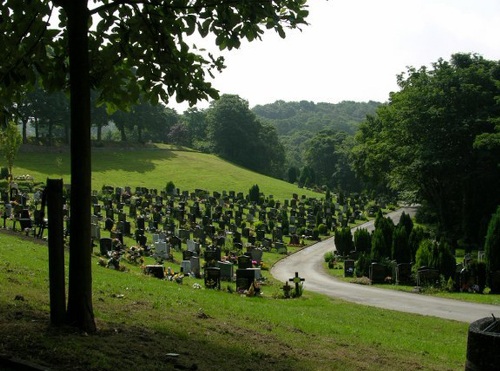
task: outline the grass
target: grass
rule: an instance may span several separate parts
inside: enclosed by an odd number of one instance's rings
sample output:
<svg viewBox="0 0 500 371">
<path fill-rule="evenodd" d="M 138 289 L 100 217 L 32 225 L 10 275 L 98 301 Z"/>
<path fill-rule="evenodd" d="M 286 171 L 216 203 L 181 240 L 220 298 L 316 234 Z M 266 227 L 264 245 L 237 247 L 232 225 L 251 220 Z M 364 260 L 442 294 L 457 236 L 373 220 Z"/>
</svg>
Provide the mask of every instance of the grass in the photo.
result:
<svg viewBox="0 0 500 371">
<path fill-rule="evenodd" d="M 467 325 L 463 323 L 360 306 L 307 292 L 299 299 L 281 299 L 280 283 L 269 280 L 261 297 L 248 297 L 228 292 L 224 283 L 221 290 L 193 289 L 193 283 L 202 281 L 186 277 L 181 285 L 143 275 L 140 267 L 129 265 L 129 272 L 119 272 L 98 266 L 97 257 L 93 257 L 93 303 L 99 332 L 94 335 L 76 333 L 71 329 L 49 327 L 47 249 L 45 245 L 17 235 L 0 233 L 0 284 L 2 288 L 0 299 L 0 354 L 13 354 L 30 361 L 50 366 L 53 370 L 104 370 L 133 368 L 154 370 L 185 369 L 214 370 L 299 370 L 380 370 L 420 369 L 429 370 L 463 370 L 466 346 Z"/>
<path fill-rule="evenodd" d="M 255 173 L 238 166 L 228 163 L 213 155 L 196 152 L 191 150 L 167 145 L 158 144 L 153 146 L 134 148 L 94 148 L 92 155 L 92 189 L 99 190 L 105 185 L 120 187 L 125 186 L 155 188 L 163 191 L 167 183 L 171 180 L 179 190 L 193 191 L 197 188 L 209 191 L 229 191 L 242 192 L 246 195 L 252 185 L 257 184 L 266 197 L 271 195 L 278 200 L 290 199 L 294 193 L 318 198 L 322 195 L 310 190 L 298 188 L 296 185 L 260 174 Z M 37 182 L 45 182 L 47 178 L 63 179 L 64 184 L 71 183 L 69 153 L 65 150 L 46 152 L 40 153 L 37 149 L 29 151 L 27 147 L 17 155 L 13 171 L 15 176 L 28 174 L 33 176 Z"/>
</svg>

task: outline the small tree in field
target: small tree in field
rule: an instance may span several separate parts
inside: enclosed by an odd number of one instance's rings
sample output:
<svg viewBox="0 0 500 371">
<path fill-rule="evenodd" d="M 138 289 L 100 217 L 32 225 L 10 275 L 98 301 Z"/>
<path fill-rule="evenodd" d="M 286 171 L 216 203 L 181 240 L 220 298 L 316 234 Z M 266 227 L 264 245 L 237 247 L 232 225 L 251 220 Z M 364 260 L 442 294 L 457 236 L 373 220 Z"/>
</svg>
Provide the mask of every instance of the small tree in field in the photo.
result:
<svg viewBox="0 0 500 371">
<path fill-rule="evenodd" d="M 22 137 L 15 123 L 11 121 L 7 124 L 5 128 L 0 131 L 0 150 L 4 156 L 7 162 L 8 169 L 10 177 L 12 178 L 12 170 L 15 158 L 22 143 Z"/>
<path fill-rule="evenodd" d="M 485 253 L 486 267 L 489 285 L 492 293 L 496 293 L 500 292 L 500 287 L 496 285 L 499 283 L 493 278 L 500 270 L 500 205 L 493 215 L 489 223 L 484 247 Z"/>
</svg>

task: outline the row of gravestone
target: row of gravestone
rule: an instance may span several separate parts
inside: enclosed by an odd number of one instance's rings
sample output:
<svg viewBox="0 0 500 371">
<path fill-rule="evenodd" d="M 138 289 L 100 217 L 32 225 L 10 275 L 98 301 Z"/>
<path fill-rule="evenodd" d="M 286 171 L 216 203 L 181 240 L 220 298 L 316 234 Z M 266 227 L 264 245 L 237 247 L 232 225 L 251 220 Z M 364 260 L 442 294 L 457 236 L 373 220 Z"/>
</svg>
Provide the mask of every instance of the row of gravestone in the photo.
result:
<svg viewBox="0 0 500 371">
<path fill-rule="evenodd" d="M 384 283 L 393 281 L 397 284 L 413 284 L 415 279 L 412 270 L 412 263 L 401 263 L 396 265 L 394 271 L 385 265 L 374 262 L 370 264 L 369 271 L 369 278 L 372 283 Z M 430 268 L 423 267 L 417 270 L 416 279 L 417 286 L 431 285 L 436 284 L 439 280 L 440 275 L 438 270 Z M 344 262 L 344 277 L 353 277 L 355 272 L 355 261 L 351 259 L 346 259 Z"/>
<path fill-rule="evenodd" d="M 325 218 L 329 216 L 334 216 L 337 210 L 338 218 L 335 222 L 343 223 L 348 221 L 352 222 L 356 217 L 360 217 L 361 211 L 364 210 L 363 203 L 353 205 L 352 207 L 346 204 L 342 205 L 336 203 L 320 201 L 313 198 L 306 199 L 304 195 L 301 201 L 294 197 L 289 203 L 286 199 L 283 205 L 283 209 L 287 211 L 289 204 L 291 207 L 290 214 L 290 224 L 297 224 L 300 226 L 307 224 L 314 224 L 317 212 L 321 210 Z M 210 195 L 208 200 L 203 200 L 205 207 L 213 205 L 220 208 L 230 205 L 230 209 L 235 209 L 235 213 L 239 213 L 239 215 L 233 215 L 235 219 L 242 221 L 244 220 L 242 213 L 243 208 L 248 208 L 247 221 L 253 221 L 257 219 L 261 221 L 266 221 L 266 219 L 274 220 L 280 217 L 281 213 L 277 212 L 281 206 L 281 202 L 275 202 L 272 208 L 268 212 L 266 207 L 262 207 L 259 211 L 257 206 L 246 202 L 242 202 L 243 199 L 240 194 L 240 198 L 235 198 L 227 197 L 218 199 Z M 189 199 L 198 207 L 191 206 L 190 214 L 197 218 L 201 217 L 199 204 L 200 202 L 197 197 L 197 193 L 193 193 L 189 196 L 188 192 L 183 193 L 184 197 L 179 197 L 167 196 L 166 193 L 162 196 L 155 195 L 154 203 L 152 198 L 156 191 L 150 192 L 147 189 L 141 188 L 140 195 L 151 195 L 146 204 L 142 203 L 142 196 L 136 198 L 133 202 L 128 199 L 128 204 L 133 208 L 140 209 L 144 206 L 151 206 L 162 207 L 167 204 L 174 211 L 174 201 L 178 202 L 179 206 L 185 205 Z M 183 206 L 178 208 L 183 214 L 188 212 Z M 117 205 L 118 209 L 123 208 L 124 202 Z M 216 215 L 215 220 L 220 219 L 220 215 Z M 98 200 L 97 195 L 94 195 L 94 201 Z M 113 202 L 113 200 L 106 200 L 106 202 Z M 234 199 L 238 203 L 232 203 Z M 310 205 L 309 209 L 305 208 Z"/>
</svg>

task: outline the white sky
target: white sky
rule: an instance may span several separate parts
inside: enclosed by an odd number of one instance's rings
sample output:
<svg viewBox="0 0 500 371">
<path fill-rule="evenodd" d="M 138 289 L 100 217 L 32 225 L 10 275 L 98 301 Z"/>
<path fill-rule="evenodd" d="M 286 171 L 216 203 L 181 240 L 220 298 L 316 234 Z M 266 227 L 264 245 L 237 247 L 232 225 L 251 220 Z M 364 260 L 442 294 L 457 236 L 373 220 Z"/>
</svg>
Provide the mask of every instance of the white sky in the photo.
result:
<svg viewBox="0 0 500 371">
<path fill-rule="evenodd" d="M 212 83 L 223 94 L 236 94 L 249 101 L 250 106 L 272 103 L 277 100 L 337 103 L 344 100 L 387 102 L 390 91 L 397 91 L 396 75 L 405 71 L 407 66 L 418 67 L 431 64 L 441 58 L 448 60 L 453 53 L 462 52 L 477 53 L 490 60 L 500 60 L 500 0 L 308 0 L 310 26 L 304 26 L 302 33 L 298 30 L 288 30 L 286 39 L 282 39 L 273 32 L 264 35 L 263 40 L 243 44 L 240 49 L 224 53 L 227 68 Z M 177 105 L 172 103 L 168 105 L 182 113 L 188 105 Z M 204 109 L 209 104 L 203 101 L 197 106 Z"/>
</svg>

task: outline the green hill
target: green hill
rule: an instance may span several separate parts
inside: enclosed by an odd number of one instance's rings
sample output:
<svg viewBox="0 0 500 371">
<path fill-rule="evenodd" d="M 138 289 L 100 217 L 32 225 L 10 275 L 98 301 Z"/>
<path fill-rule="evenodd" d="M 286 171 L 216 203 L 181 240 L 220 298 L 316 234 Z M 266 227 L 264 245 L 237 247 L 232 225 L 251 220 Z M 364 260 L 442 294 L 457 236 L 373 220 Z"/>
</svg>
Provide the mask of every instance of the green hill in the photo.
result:
<svg viewBox="0 0 500 371">
<path fill-rule="evenodd" d="M 266 196 L 272 196 L 279 200 L 291 198 L 292 194 L 305 195 L 309 197 L 322 197 L 319 193 L 299 188 L 293 184 L 253 172 L 227 162 L 213 155 L 196 152 L 186 148 L 157 144 L 139 147 L 116 147 L 94 148 L 92 155 L 92 188 L 98 190 L 104 185 L 116 187 L 141 187 L 154 188 L 159 190 L 163 189 L 170 180 L 182 191 L 193 191 L 197 189 L 203 189 L 209 191 L 231 191 L 247 193 L 252 185 L 257 184 L 261 192 Z M 45 182 L 47 177 L 52 178 L 62 178 L 65 184 L 71 183 L 69 150 L 63 148 L 32 147 L 24 146 L 16 159 L 13 170 L 14 176 L 30 174 L 38 182 Z"/>
</svg>

